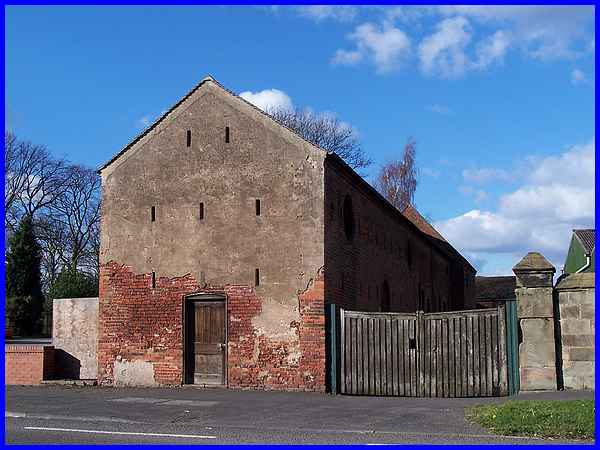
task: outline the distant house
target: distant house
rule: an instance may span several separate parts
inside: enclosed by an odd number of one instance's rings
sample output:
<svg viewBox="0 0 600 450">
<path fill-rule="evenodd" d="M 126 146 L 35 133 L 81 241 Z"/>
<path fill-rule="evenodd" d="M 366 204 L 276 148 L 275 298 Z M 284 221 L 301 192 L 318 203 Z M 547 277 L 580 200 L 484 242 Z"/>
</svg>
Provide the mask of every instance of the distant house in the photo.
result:
<svg viewBox="0 0 600 450">
<path fill-rule="evenodd" d="M 594 272 L 595 248 L 595 229 L 582 229 L 578 230 L 573 230 L 573 233 L 563 271 L 564 274 L 568 274 L 586 272 Z"/>
<path fill-rule="evenodd" d="M 516 276 L 493 276 L 489 277 L 483 276 L 477 276 L 475 279 L 475 300 L 477 308 L 489 308 L 494 307 L 501 303 L 508 301 L 516 301 L 516 296 L 515 292 L 516 284 Z"/>
</svg>

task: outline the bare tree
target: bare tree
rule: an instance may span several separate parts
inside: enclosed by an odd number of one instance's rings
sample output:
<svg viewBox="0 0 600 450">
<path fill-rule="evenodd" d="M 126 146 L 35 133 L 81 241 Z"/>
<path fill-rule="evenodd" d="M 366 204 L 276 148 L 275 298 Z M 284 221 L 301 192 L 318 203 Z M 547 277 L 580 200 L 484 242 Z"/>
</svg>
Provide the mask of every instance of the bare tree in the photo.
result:
<svg viewBox="0 0 600 450">
<path fill-rule="evenodd" d="M 299 109 L 273 108 L 266 111 L 278 122 L 300 134 L 303 138 L 330 152 L 335 153 L 343 159 L 355 170 L 359 170 L 370 165 L 372 161 L 363 150 L 354 130 L 348 125 L 340 121 L 334 116 L 330 114 L 316 114 L 306 109 Z"/>
<path fill-rule="evenodd" d="M 56 198 L 61 195 L 65 188 L 68 180 L 67 164 L 62 160 L 53 158 L 45 147 L 26 141 L 19 140 L 15 135 L 9 132 L 5 132 L 5 226 L 12 228 L 25 213 L 33 217 L 38 211 L 48 206 Z"/>
<path fill-rule="evenodd" d="M 89 262 L 90 255 L 96 253 L 94 246 L 97 238 L 100 215 L 100 177 L 94 170 L 76 165 L 68 167 L 67 183 L 63 192 L 53 200 L 49 207 L 51 221 L 62 228 L 64 235 L 64 243 L 63 262 L 67 268 L 74 271 L 84 269 L 84 262 Z"/>
<path fill-rule="evenodd" d="M 13 133 L 5 132 L 5 241 L 10 230 L 25 214 L 33 217 L 36 236 L 42 252 L 41 268 L 43 287 L 47 291 L 62 270 L 79 270 L 97 277 L 98 273 L 100 201 L 100 178 L 92 169 L 70 164 L 63 160 L 54 158 L 45 147 L 20 140 Z"/>
<path fill-rule="evenodd" d="M 376 188 L 389 202 L 399 210 L 402 211 L 409 205 L 414 203 L 414 195 L 417 185 L 417 172 L 415 160 L 416 154 L 416 142 L 411 138 L 405 146 L 402 158 L 388 163 L 383 166 L 380 171 L 376 183 Z"/>
<path fill-rule="evenodd" d="M 52 220 L 47 214 L 36 219 L 35 223 L 36 235 L 39 241 L 41 250 L 41 265 L 42 285 L 44 292 L 47 292 L 56 280 L 63 267 L 67 264 L 69 259 L 66 250 L 66 231 L 62 223 Z"/>
</svg>

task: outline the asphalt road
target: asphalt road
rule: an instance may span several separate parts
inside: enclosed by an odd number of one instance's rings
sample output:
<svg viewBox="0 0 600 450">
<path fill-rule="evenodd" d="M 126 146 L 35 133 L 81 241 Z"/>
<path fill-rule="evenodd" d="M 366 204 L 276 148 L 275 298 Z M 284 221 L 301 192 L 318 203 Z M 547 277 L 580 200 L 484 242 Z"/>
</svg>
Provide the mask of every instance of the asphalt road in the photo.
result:
<svg viewBox="0 0 600 450">
<path fill-rule="evenodd" d="M 371 444 L 404 443 L 459 444 L 500 443 L 519 444 L 561 443 L 557 441 L 494 436 L 478 426 L 467 423 L 464 418 L 464 408 L 476 404 L 501 401 L 505 399 L 430 399 L 332 396 L 324 394 L 200 389 L 190 388 L 121 388 L 42 386 L 38 387 L 8 386 L 6 390 L 5 433 L 6 443 L 69 443 L 92 444 L 125 443 L 213 444 L 264 443 L 317 444 Z M 534 398 L 593 398 L 593 392 L 538 394 Z"/>
</svg>

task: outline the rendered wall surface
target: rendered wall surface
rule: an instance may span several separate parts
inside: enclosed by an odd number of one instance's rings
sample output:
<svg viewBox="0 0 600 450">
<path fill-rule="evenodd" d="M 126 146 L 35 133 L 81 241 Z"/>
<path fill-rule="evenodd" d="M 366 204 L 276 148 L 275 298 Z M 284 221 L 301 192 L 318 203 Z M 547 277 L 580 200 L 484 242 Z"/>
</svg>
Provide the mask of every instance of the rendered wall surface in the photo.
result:
<svg viewBox="0 0 600 450">
<path fill-rule="evenodd" d="M 55 348 L 56 372 L 56 378 L 75 379 L 96 379 L 98 366 L 97 357 L 98 333 L 98 298 L 53 299 L 53 315 L 52 342 Z"/>
</svg>

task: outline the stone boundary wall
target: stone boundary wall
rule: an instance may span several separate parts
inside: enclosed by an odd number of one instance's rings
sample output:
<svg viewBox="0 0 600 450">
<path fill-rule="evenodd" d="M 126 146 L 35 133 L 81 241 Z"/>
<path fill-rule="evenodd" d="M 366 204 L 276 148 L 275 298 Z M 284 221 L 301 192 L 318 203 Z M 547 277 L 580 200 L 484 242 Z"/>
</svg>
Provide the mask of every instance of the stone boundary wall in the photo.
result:
<svg viewBox="0 0 600 450">
<path fill-rule="evenodd" d="M 595 323 L 594 319 L 595 311 L 595 273 L 588 273 L 572 274 L 560 280 L 556 287 L 556 298 L 558 302 L 558 306 L 560 333 L 560 364 L 562 368 L 562 384 L 565 389 L 594 389 L 595 375 Z"/>
<path fill-rule="evenodd" d="M 50 345 L 32 344 L 5 344 L 5 385 L 34 385 L 41 384 L 43 380 L 47 380 L 53 378 L 54 368 L 54 347 Z"/>
</svg>

